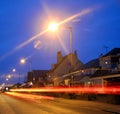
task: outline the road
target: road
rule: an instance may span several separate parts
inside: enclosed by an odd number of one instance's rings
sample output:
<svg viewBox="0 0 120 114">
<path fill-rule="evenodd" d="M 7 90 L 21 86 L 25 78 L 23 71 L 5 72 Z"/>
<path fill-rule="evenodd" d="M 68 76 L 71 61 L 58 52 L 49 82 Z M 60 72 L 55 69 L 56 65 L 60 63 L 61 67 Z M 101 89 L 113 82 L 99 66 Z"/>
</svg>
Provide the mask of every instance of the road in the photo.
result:
<svg viewBox="0 0 120 114">
<path fill-rule="evenodd" d="M 36 97 L 33 99 L 28 98 L 24 95 L 22 95 L 26 97 L 26 99 L 22 98 L 20 98 L 8 95 L 1 93 L 0 94 L 0 114 L 120 114 L 120 107 L 119 105 L 115 105 L 109 104 L 101 103 L 90 101 L 75 100 L 69 99 L 58 98 L 50 99 L 41 99 Z"/>
</svg>

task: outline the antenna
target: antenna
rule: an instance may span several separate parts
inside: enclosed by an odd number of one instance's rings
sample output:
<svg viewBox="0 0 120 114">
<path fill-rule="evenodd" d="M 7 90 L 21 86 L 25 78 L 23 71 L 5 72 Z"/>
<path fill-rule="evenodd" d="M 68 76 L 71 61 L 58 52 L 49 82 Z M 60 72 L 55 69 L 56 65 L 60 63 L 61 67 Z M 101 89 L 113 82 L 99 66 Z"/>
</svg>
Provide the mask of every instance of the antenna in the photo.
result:
<svg viewBox="0 0 120 114">
<path fill-rule="evenodd" d="M 108 48 L 108 46 L 104 45 L 104 50 L 105 48 L 107 54 L 108 51 L 109 46 Z"/>
</svg>

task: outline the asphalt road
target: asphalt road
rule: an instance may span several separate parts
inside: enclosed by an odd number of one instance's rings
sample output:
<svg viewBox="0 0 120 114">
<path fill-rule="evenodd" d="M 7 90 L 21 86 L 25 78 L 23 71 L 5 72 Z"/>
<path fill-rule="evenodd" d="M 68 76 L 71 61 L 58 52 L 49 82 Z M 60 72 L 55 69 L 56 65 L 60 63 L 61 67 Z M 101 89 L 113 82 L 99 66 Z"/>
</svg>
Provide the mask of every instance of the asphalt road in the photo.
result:
<svg viewBox="0 0 120 114">
<path fill-rule="evenodd" d="M 49 100 L 51 99 L 45 99 L 37 98 L 37 97 L 33 99 L 28 98 L 25 96 L 27 98 L 20 98 L 7 95 L 1 93 L 0 96 L 0 114 L 120 114 L 120 104 L 119 106 L 117 105 L 108 104 L 95 102 L 90 101 L 74 100 L 60 98 L 56 98 Z"/>
</svg>

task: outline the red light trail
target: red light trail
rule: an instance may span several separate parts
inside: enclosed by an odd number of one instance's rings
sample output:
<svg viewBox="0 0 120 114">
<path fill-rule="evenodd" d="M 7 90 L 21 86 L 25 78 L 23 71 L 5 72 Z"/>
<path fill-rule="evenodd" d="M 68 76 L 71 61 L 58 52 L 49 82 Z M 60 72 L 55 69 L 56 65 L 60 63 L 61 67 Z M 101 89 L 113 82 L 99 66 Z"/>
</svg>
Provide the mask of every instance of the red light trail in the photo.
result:
<svg viewBox="0 0 120 114">
<path fill-rule="evenodd" d="M 10 89 L 11 92 L 60 92 L 75 93 L 83 93 L 94 94 L 98 94 L 96 93 L 101 94 L 120 94 L 120 86 L 115 86 L 117 87 L 49 87 L 35 88 L 26 88 L 14 89 Z"/>
</svg>

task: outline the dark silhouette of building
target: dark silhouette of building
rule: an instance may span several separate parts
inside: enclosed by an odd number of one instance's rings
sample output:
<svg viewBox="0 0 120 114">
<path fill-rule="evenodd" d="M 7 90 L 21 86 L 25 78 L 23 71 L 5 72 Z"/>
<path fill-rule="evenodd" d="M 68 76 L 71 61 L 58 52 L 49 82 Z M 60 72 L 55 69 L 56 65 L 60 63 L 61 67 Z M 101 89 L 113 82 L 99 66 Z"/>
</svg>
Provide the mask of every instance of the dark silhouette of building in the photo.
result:
<svg viewBox="0 0 120 114">
<path fill-rule="evenodd" d="M 48 80 L 47 81 L 47 76 L 48 70 L 32 70 L 32 72 L 28 72 L 27 78 L 27 82 L 33 82 L 33 85 L 37 87 L 41 86 L 45 86 Z"/>
</svg>

